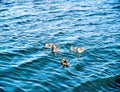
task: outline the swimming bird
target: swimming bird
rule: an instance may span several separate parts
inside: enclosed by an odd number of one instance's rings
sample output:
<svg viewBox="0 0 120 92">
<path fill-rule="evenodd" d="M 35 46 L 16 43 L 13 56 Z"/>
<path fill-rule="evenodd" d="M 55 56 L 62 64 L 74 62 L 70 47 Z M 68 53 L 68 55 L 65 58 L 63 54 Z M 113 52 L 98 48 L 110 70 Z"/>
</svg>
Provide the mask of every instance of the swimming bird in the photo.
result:
<svg viewBox="0 0 120 92">
<path fill-rule="evenodd" d="M 80 59 L 80 54 L 84 52 L 85 49 L 83 48 L 77 48 L 78 60 Z"/>
<path fill-rule="evenodd" d="M 77 53 L 79 54 L 83 53 L 85 49 L 83 48 L 77 48 Z"/>
<path fill-rule="evenodd" d="M 52 48 L 53 44 L 51 43 L 48 44 L 47 42 L 45 45 L 46 51 L 51 48 Z"/>
<path fill-rule="evenodd" d="M 69 64 L 67 60 L 63 57 L 62 58 L 61 62 L 62 66 L 69 66 Z"/>
<path fill-rule="evenodd" d="M 75 47 L 71 46 L 70 49 L 70 53 L 71 53 L 77 50 L 77 47 Z"/>
<path fill-rule="evenodd" d="M 52 45 L 52 52 L 54 56 L 55 54 L 55 57 L 58 52 L 58 46 L 56 45 Z"/>
</svg>

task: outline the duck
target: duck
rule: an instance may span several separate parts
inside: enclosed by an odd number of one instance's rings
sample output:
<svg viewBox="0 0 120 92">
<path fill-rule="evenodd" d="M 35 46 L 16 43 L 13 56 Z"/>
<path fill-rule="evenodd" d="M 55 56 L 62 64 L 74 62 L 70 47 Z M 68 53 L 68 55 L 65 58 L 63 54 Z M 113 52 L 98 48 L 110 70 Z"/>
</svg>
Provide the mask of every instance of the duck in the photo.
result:
<svg viewBox="0 0 120 92">
<path fill-rule="evenodd" d="M 57 52 L 58 54 L 58 46 L 56 45 L 52 45 L 52 52 L 55 56 L 56 54 Z"/>
<path fill-rule="evenodd" d="M 69 66 L 69 64 L 67 60 L 63 57 L 62 58 L 61 62 L 62 66 Z"/>
<path fill-rule="evenodd" d="M 46 43 L 45 46 L 46 49 L 48 49 L 52 48 L 53 44 L 51 43 L 47 44 L 49 43 Z"/>
<path fill-rule="evenodd" d="M 80 54 L 84 52 L 85 49 L 83 48 L 77 48 L 78 60 L 80 60 Z"/>
<path fill-rule="evenodd" d="M 77 47 L 75 47 L 71 46 L 70 49 L 71 53 L 77 50 Z"/>
<path fill-rule="evenodd" d="M 77 53 L 79 54 L 83 53 L 85 49 L 83 48 L 77 48 Z"/>
</svg>

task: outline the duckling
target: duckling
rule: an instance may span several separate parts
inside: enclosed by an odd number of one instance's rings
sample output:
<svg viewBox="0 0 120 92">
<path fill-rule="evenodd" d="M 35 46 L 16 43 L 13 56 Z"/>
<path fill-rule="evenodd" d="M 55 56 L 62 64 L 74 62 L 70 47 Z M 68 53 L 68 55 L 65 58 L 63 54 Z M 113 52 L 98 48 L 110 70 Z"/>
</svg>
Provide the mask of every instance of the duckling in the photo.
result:
<svg viewBox="0 0 120 92">
<path fill-rule="evenodd" d="M 77 47 L 75 47 L 71 46 L 70 49 L 70 53 L 71 53 L 77 50 Z"/>
<path fill-rule="evenodd" d="M 51 48 L 52 48 L 53 44 L 51 42 L 50 44 L 46 43 L 45 45 L 46 51 Z"/>
<path fill-rule="evenodd" d="M 80 54 L 84 52 L 85 49 L 83 48 L 77 48 L 78 60 L 80 59 Z"/>
<path fill-rule="evenodd" d="M 54 56 L 55 54 L 55 57 L 58 51 L 58 46 L 57 45 L 53 45 L 52 48 L 52 52 Z"/>
<path fill-rule="evenodd" d="M 83 53 L 85 49 L 83 48 L 77 48 L 77 53 L 79 54 Z"/>
<path fill-rule="evenodd" d="M 69 64 L 67 60 L 63 57 L 62 58 L 61 62 L 62 66 L 69 66 Z"/>
</svg>

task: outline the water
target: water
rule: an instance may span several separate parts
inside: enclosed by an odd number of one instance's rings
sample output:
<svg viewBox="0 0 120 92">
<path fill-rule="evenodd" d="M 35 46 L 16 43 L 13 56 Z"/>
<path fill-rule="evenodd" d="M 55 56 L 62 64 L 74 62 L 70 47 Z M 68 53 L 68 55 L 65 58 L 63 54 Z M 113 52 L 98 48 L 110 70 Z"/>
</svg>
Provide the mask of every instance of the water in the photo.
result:
<svg viewBox="0 0 120 92">
<path fill-rule="evenodd" d="M 0 92 L 119 92 L 120 90 L 120 0 L 38 0 L 0 0 Z M 59 46 L 60 52 L 55 56 L 52 55 L 50 49 L 46 54 L 44 46 L 47 42 L 56 44 Z M 81 54 L 79 61 L 75 52 L 70 55 L 69 50 L 70 46 L 76 46 L 85 48 L 85 52 Z M 68 68 L 63 68 L 61 65 L 61 57 L 63 56 L 69 61 L 70 65 Z"/>
</svg>

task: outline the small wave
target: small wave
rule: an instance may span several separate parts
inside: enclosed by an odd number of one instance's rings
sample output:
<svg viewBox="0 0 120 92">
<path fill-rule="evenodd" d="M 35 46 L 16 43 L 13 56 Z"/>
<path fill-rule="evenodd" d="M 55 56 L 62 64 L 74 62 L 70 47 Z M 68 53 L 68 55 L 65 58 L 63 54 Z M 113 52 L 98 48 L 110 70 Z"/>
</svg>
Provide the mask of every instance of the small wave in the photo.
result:
<svg viewBox="0 0 120 92">
<path fill-rule="evenodd" d="M 44 60 L 46 56 L 46 54 L 40 54 L 37 56 L 34 55 L 32 56 L 27 57 L 29 58 L 25 57 L 27 58 L 22 60 L 18 62 L 16 62 L 12 65 L 14 66 L 18 66 L 23 67 L 27 65 L 29 65 L 33 66 L 33 62 L 34 63 L 40 62 Z M 41 57 L 41 58 L 40 59 L 40 57 Z"/>
<path fill-rule="evenodd" d="M 14 23 L 16 21 L 21 19 L 26 20 L 26 17 L 29 21 L 29 18 L 34 17 L 34 15 L 30 15 L 29 14 L 25 15 L 21 15 L 17 16 L 9 17 L 3 20 L 10 20 Z"/>
<path fill-rule="evenodd" d="M 44 89 L 46 89 L 50 92 L 54 92 L 58 91 L 58 87 L 60 87 L 56 85 L 51 82 L 51 81 L 48 80 L 43 82 L 42 83 L 43 86 L 48 86 Z"/>
<path fill-rule="evenodd" d="M 93 91 L 91 92 L 96 91 L 100 91 L 98 90 L 107 91 L 119 91 L 120 89 L 120 83 L 119 78 L 120 80 L 120 75 L 118 75 L 116 76 L 107 78 L 95 80 L 96 81 L 88 81 L 84 83 L 83 83 L 79 86 L 76 87 L 72 90 L 75 92 L 80 91 L 78 92 L 89 91 Z"/>
<path fill-rule="evenodd" d="M 16 87 L 14 90 L 14 92 L 27 92 L 25 90 L 20 87 Z"/>
<path fill-rule="evenodd" d="M 9 10 L 7 9 L 0 9 L 0 12 L 3 12 Z"/>
<path fill-rule="evenodd" d="M 7 1 L 0 1 L 1 4 L 4 5 L 10 5 L 14 3 L 12 0 L 10 1 L 5 2 Z"/>
<path fill-rule="evenodd" d="M 40 50 L 39 48 L 31 47 L 29 48 L 17 49 L 12 52 L 18 53 L 24 55 L 32 54 L 35 53 Z"/>
<path fill-rule="evenodd" d="M 112 7 L 115 9 L 120 9 L 120 8 L 119 4 L 118 6 Z"/>
<path fill-rule="evenodd" d="M 4 60 L 2 61 L 7 60 L 8 61 L 13 59 L 14 57 L 18 57 L 22 55 L 12 52 L 2 52 L 4 53 L 0 53 L 0 60 Z"/>
<path fill-rule="evenodd" d="M 0 87 L 0 92 L 5 92 L 4 89 Z"/>
</svg>

